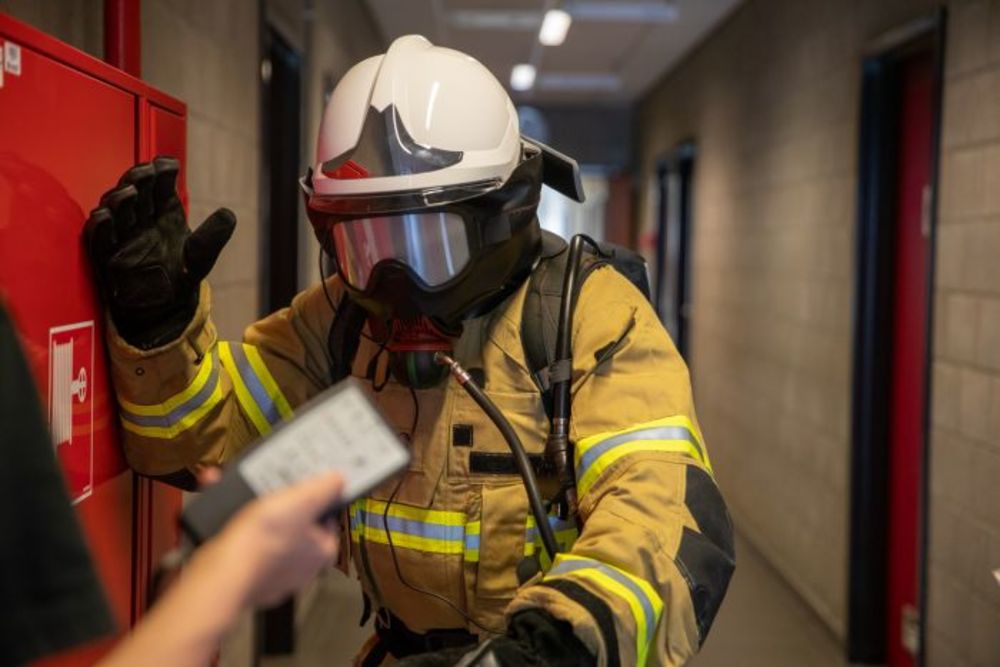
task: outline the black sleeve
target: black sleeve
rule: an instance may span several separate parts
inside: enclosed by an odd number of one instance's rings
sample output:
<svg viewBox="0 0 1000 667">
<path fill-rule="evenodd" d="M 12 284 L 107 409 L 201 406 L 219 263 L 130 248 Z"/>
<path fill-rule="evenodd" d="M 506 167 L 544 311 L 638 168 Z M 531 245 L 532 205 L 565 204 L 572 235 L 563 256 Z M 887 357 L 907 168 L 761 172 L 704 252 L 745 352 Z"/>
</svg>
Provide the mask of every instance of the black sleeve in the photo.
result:
<svg viewBox="0 0 1000 667">
<path fill-rule="evenodd" d="M 0 665 L 18 665 L 114 632 L 114 622 L 70 503 L 39 404 L 39 395 L 21 351 L 13 326 L 0 302 L 0 602 Z"/>
</svg>

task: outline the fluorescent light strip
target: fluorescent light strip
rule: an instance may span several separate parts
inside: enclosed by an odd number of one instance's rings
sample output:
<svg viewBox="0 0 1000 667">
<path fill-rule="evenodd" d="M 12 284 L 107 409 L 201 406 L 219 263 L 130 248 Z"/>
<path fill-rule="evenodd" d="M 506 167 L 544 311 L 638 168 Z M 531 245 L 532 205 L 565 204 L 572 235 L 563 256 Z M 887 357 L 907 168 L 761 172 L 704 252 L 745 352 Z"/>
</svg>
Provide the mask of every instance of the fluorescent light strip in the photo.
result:
<svg viewBox="0 0 1000 667">
<path fill-rule="evenodd" d="M 679 17 L 679 10 L 674 4 L 662 1 L 651 0 L 619 1 L 580 0 L 569 6 L 573 18 L 578 20 L 614 22 L 644 22 L 669 23 L 677 21 Z"/>
<path fill-rule="evenodd" d="M 543 16 L 541 12 L 535 11 L 486 10 L 456 10 L 449 12 L 448 19 L 451 26 L 460 29 L 487 30 L 507 30 L 522 31 L 537 30 L 542 22 Z"/>
<path fill-rule="evenodd" d="M 546 13 L 541 26 L 538 37 L 540 44 L 547 46 L 559 46 L 564 42 L 572 21 L 571 15 L 566 11 L 559 9 L 551 9 Z"/>
<path fill-rule="evenodd" d="M 621 88 L 621 80 L 617 75 L 596 73 L 544 73 L 538 77 L 538 89 L 547 91 L 560 92 L 582 92 L 586 91 L 615 92 Z"/>
</svg>

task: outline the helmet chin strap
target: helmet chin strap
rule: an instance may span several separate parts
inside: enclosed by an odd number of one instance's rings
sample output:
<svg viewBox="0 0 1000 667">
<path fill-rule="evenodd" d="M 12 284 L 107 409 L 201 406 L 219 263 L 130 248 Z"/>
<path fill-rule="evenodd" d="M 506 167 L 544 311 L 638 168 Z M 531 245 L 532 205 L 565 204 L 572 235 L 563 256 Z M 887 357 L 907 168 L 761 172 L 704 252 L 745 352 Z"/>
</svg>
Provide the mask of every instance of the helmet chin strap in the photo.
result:
<svg viewBox="0 0 1000 667">
<path fill-rule="evenodd" d="M 392 374 L 400 384 L 416 389 L 430 388 L 439 384 L 449 375 L 448 368 L 435 362 L 435 355 L 439 353 L 451 354 L 453 346 L 451 337 L 425 315 L 415 319 L 395 319 L 391 321 L 391 333 L 386 349 L 389 354 L 389 363 Z"/>
</svg>

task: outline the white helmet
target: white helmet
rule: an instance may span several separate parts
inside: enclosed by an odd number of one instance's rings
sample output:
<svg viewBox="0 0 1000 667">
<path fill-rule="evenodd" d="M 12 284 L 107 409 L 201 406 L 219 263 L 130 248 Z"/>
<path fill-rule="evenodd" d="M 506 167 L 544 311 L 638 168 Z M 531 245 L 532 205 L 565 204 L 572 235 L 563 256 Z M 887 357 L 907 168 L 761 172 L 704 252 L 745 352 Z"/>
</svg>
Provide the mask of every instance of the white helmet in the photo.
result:
<svg viewBox="0 0 1000 667">
<path fill-rule="evenodd" d="M 380 289 L 377 267 L 394 263 L 410 277 L 413 308 L 387 307 L 388 312 L 419 311 L 450 319 L 479 309 L 486 296 L 476 292 L 506 293 L 532 262 L 540 233 L 526 229 L 533 221 L 541 181 L 581 202 L 583 198 L 576 162 L 520 134 L 517 113 L 504 88 L 482 64 L 461 52 L 436 46 L 414 34 L 396 39 L 384 55 L 370 57 L 351 68 L 338 84 L 323 114 L 312 172 L 302 180 L 309 215 L 321 244 L 337 259 L 339 271 L 356 297 L 374 307 L 400 292 L 398 281 L 386 276 Z M 499 259 L 493 280 L 481 271 L 475 280 L 460 280 L 478 260 L 496 254 L 494 246 L 519 235 L 523 242 L 516 264 L 501 270 Z M 519 219 L 497 234 L 497 224 L 489 224 L 490 234 L 482 234 L 485 222 L 501 214 Z"/>
<path fill-rule="evenodd" d="M 410 35 L 395 40 L 384 55 L 371 57 L 354 66 L 337 85 L 322 117 L 313 175 L 313 187 L 316 197 L 345 197 L 432 190 L 447 191 L 456 186 L 469 185 L 469 192 L 454 193 L 464 197 L 498 187 L 509 176 L 522 157 L 517 112 L 502 86 L 486 68 L 473 58 L 451 49 L 434 46 L 422 36 Z"/>
</svg>

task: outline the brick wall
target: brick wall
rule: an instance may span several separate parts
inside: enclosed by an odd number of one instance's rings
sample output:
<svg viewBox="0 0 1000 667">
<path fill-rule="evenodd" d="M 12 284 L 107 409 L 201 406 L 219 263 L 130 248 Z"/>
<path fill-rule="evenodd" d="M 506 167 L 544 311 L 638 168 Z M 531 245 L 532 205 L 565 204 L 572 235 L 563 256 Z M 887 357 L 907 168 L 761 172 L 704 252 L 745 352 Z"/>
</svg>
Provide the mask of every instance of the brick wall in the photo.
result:
<svg viewBox="0 0 1000 667">
<path fill-rule="evenodd" d="M 1000 567 L 1000 0 L 956 3 L 950 6 L 949 44 L 946 56 L 936 286 L 936 312 L 933 369 L 934 389 L 931 440 L 931 545 L 929 557 L 929 666 L 962 667 L 1000 665 L 1000 588 L 989 572 Z"/>
</svg>

